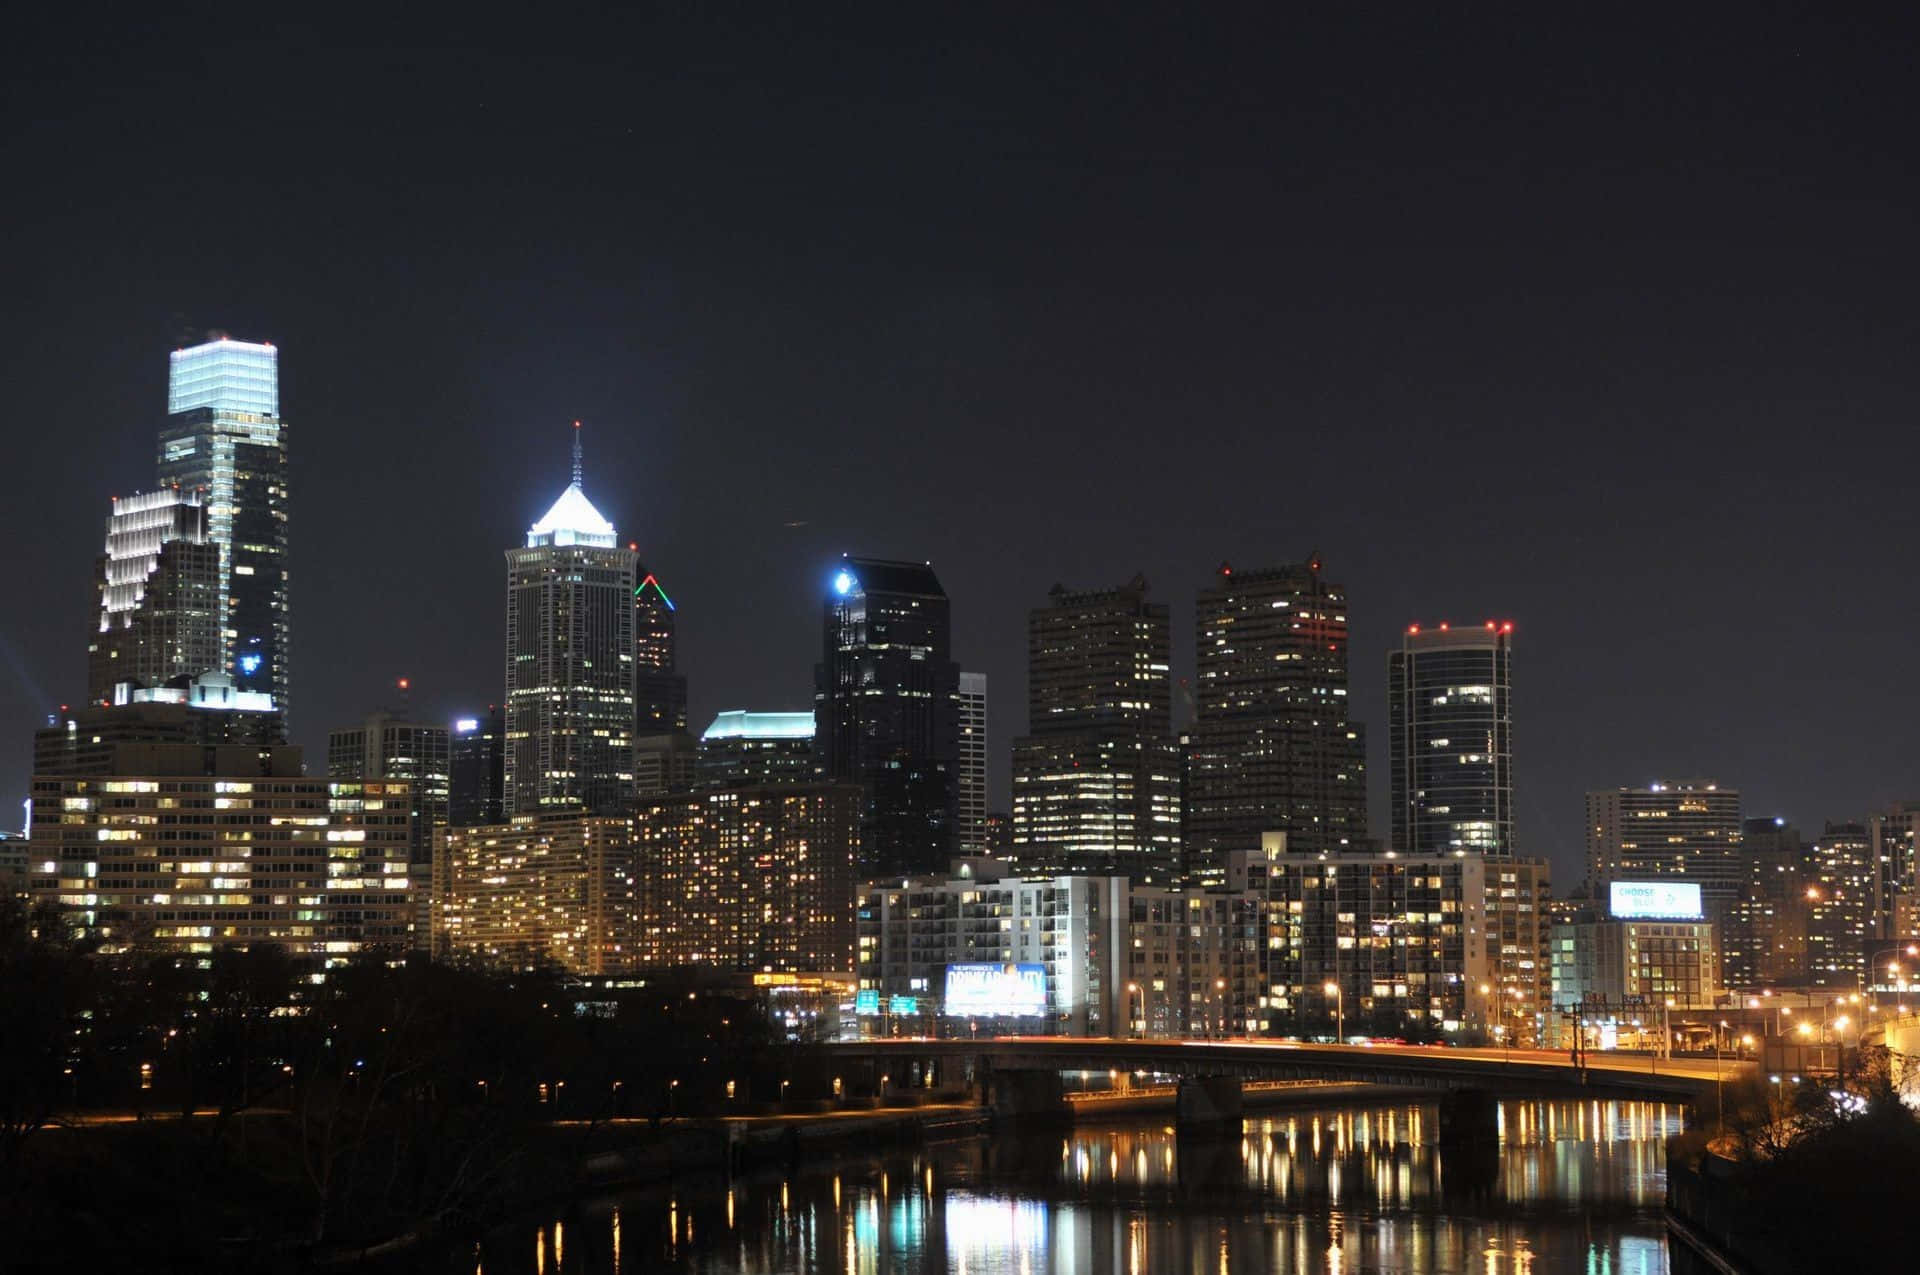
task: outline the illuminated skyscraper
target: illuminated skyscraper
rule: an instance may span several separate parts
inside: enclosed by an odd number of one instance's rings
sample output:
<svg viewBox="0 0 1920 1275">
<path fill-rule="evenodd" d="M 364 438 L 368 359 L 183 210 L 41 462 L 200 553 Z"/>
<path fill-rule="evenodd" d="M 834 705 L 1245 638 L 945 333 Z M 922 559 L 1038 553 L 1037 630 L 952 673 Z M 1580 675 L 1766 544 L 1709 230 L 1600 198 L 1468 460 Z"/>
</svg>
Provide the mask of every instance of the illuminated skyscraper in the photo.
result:
<svg viewBox="0 0 1920 1275">
<path fill-rule="evenodd" d="M 330 731 L 328 743 L 327 777 L 336 781 L 383 779 L 410 780 L 413 837 L 410 848 L 416 876 L 424 882 L 430 870 L 433 828 L 449 822 L 450 736 L 446 726 L 408 722 L 385 712 L 374 713 L 356 726 Z"/>
<path fill-rule="evenodd" d="M 1148 601 L 1143 576 L 1116 589 L 1074 592 L 1056 585 L 1047 605 L 1029 612 L 1029 733 L 1013 742 L 1012 761 L 1013 809 L 1009 855 L 1026 871 L 1118 873 L 1137 881 L 1165 883 L 1177 869 L 1180 844 L 1180 767 L 1171 734 L 1170 627 L 1168 606 Z"/>
<path fill-rule="evenodd" d="M 1184 848 L 1187 871 L 1201 880 L 1217 880 L 1224 855 L 1237 849 L 1258 850 L 1267 832 L 1286 832 L 1288 853 L 1314 853 L 1358 849 L 1366 837 L 1365 751 L 1362 727 L 1349 717 L 1347 616 L 1344 589 L 1324 578 L 1317 555 L 1304 563 L 1246 572 L 1222 565 L 1212 586 L 1200 592 L 1196 606 L 1196 720 L 1190 733 Z"/>
<path fill-rule="evenodd" d="M 206 511 L 205 538 L 218 547 L 219 559 L 215 603 L 224 670 L 243 692 L 269 692 L 284 716 L 290 706 L 287 486 L 287 432 L 279 414 L 277 352 L 271 345 L 235 341 L 221 334 L 205 344 L 172 352 L 167 422 L 160 435 L 158 478 L 161 486 L 199 495 Z"/>
<path fill-rule="evenodd" d="M 958 767 L 957 771 L 956 840 L 960 854 L 988 854 L 987 827 L 988 739 L 988 694 L 986 674 L 962 672 L 959 676 L 958 704 Z"/>
<path fill-rule="evenodd" d="M 499 706 L 492 705 L 484 716 L 459 718 L 453 724 L 449 741 L 448 823 L 458 827 L 505 823 L 504 774 L 505 713 Z"/>
<path fill-rule="evenodd" d="M 687 680 L 676 668 L 675 607 L 654 574 L 637 567 L 641 580 L 634 593 L 637 733 L 643 736 L 687 729 Z"/>
<path fill-rule="evenodd" d="M 830 572 L 824 610 L 823 659 L 816 669 L 816 748 L 826 779 L 860 784 L 865 793 L 861 869 L 869 877 L 943 871 L 953 851 L 957 794 L 959 670 L 950 655 L 950 611 L 948 598 L 929 564 L 847 557 Z"/>
<path fill-rule="evenodd" d="M 1596 791 L 1587 793 L 1589 884 L 1596 897 L 1605 897 L 1607 884 L 1617 880 L 1657 881 L 1675 878 L 1700 884 L 1705 918 L 1724 933 L 1735 904 L 1748 883 L 1748 867 L 1741 854 L 1743 827 L 1740 792 L 1703 779 L 1682 783 L 1657 783 L 1641 788 Z"/>
<path fill-rule="evenodd" d="M 634 630 L 637 553 L 618 543 L 615 529 L 585 497 L 578 422 L 574 424 L 573 481 L 528 533 L 525 547 L 507 550 L 506 754 L 504 780 L 510 814 L 536 812 L 578 802 L 592 813 L 623 813 L 633 801 L 635 708 Z"/>
<path fill-rule="evenodd" d="M 1511 708 L 1511 623 L 1488 621 L 1482 626 L 1409 628 L 1389 660 L 1389 704 L 1393 850 L 1415 855 L 1459 850 L 1509 855 L 1514 850 Z"/>
<path fill-rule="evenodd" d="M 96 576 L 101 607 L 89 648 L 88 700 L 91 705 L 112 704 L 116 683 L 153 687 L 226 669 L 226 659 L 220 631 L 221 549 L 207 535 L 207 510 L 200 493 L 169 489 L 115 499 Z"/>
<path fill-rule="evenodd" d="M 755 712 L 732 710 L 719 713 L 698 742 L 696 769 L 699 788 L 742 787 L 812 783 L 815 774 L 814 749 L 815 718 L 812 712 Z"/>
</svg>

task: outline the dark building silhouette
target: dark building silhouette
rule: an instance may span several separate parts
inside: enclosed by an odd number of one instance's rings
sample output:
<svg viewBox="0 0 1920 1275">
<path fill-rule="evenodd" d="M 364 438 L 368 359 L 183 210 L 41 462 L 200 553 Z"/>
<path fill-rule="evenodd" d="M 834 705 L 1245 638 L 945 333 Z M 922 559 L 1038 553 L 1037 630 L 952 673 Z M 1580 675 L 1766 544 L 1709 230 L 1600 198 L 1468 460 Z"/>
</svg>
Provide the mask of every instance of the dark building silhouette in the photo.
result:
<svg viewBox="0 0 1920 1275">
<path fill-rule="evenodd" d="M 944 870 L 954 849 L 957 794 L 959 669 L 950 656 L 950 602 L 930 565 L 847 556 L 831 572 L 824 609 L 823 660 L 816 668 L 815 743 L 822 772 L 829 780 L 858 783 L 863 789 L 861 868 L 866 875 L 914 874 Z"/>
<path fill-rule="evenodd" d="M 456 719 L 449 734 L 447 822 L 456 827 L 499 824 L 506 820 L 504 797 L 505 715 L 501 706 L 491 705 L 485 716 Z"/>
<path fill-rule="evenodd" d="M 1366 839 L 1365 750 L 1362 727 L 1350 719 L 1346 601 L 1343 588 L 1325 579 L 1317 554 L 1304 563 L 1242 572 L 1223 564 L 1196 602 L 1196 719 L 1190 732 L 1183 854 L 1188 874 L 1209 883 L 1221 877 L 1225 854 L 1237 849 L 1258 850 L 1266 832 L 1284 832 L 1289 853 L 1316 853 L 1358 848 Z"/>
<path fill-rule="evenodd" d="M 1147 583 L 1140 575 L 1117 589 L 1074 592 L 1056 584 L 1048 604 L 1029 614 L 1028 733 L 1013 742 L 1011 857 L 1025 870 L 1116 873 L 1149 882 L 1169 879 L 1178 869 L 1180 843 L 1180 757 L 1171 736 L 1170 621 L 1167 605 L 1147 601 Z"/>
<path fill-rule="evenodd" d="M 1511 701 L 1511 622 L 1488 621 L 1478 626 L 1408 627 L 1400 649 L 1389 654 L 1389 711 L 1391 806 L 1391 849 L 1415 855 L 1463 850 L 1510 855 L 1514 848 Z"/>
<path fill-rule="evenodd" d="M 634 613 L 636 732 L 645 735 L 686 730 L 688 689 L 685 676 L 676 670 L 675 607 L 655 575 L 641 567 L 641 580 L 634 592 Z"/>
</svg>

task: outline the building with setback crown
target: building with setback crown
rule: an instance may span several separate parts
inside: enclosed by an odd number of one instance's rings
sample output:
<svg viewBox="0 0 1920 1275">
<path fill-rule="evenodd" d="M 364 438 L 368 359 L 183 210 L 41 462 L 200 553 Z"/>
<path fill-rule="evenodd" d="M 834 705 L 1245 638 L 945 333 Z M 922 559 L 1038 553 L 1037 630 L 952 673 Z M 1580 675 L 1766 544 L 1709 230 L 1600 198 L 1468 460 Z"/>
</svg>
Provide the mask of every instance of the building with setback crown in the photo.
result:
<svg viewBox="0 0 1920 1275">
<path fill-rule="evenodd" d="M 740 787 L 811 782 L 814 776 L 813 744 L 816 720 L 811 712 L 758 712 L 731 709 L 718 714 L 699 740 L 696 762 L 697 784 L 701 788 Z"/>
<path fill-rule="evenodd" d="M 1012 759 L 1013 801 L 1010 858 L 1027 871 L 1119 873 L 1138 881 L 1165 882 L 1178 870 L 1180 844 L 1180 766 L 1171 734 L 1170 625 L 1167 605 L 1147 601 L 1146 579 L 1137 575 L 1127 584 L 1111 590 L 1071 591 L 1057 584 L 1049 593 L 1049 605 L 1029 612 L 1028 733 L 1014 741 Z"/>
<path fill-rule="evenodd" d="M 929 564 L 845 556 L 830 574 L 824 612 L 822 661 L 816 668 L 816 751 L 825 779 L 859 784 L 865 795 L 861 840 L 863 874 L 884 876 L 941 870 L 954 849 L 958 781 L 958 668 L 951 658 L 949 601 Z"/>
<path fill-rule="evenodd" d="M 1459 850 L 1508 855 L 1514 848 L 1511 705 L 1511 622 L 1489 621 L 1482 626 L 1408 627 L 1401 648 L 1389 655 L 1389 708 L 1392 820 L 1391 848 L 1414 855 Z"/>
<path fill-rule="evenodd" d="M 218 579 L 214 597 L 222 651 L 220 669 L 233 677 L 239 691 L 269 693 L 283 714 L 290 710 L 290 607 L 288 557 L 288 433 L 279 413 L 277 350 L 271 345 L 235 341 L 220 333 L 205 344 L 174 351 L 171 355 L 167 421 L 160 435 L 158 479 L 161 486 L 199 495 L 206 511 L 205 538 L 218 548 Z"/>
<path fill-rule="evenodd" d="M 636 684 L 636 730 L 641 736 L 687 729 L 687 680 L 676 668 L 675 606 L 654 575 L 637 566 L 641 579 L 634 593 L 634 617 Z"/>
<path fill-rule="evenodd" d="M 100 604 L 95 630 L 89 641 L 88 702 L 94 706 L 113 703 L 115 686 L 155 687 L 225 669 L 226 657 L 220 631 L 221 548 L 208 537 L 207 509 L 200 492 L 170 489 L 114 499 L 96 575 Z"/>
<path fill-rule="evenodd" d="M 1244 572 L 1222 564 L 1212 586 L 1201 591 L 1196 602 L 1196 719 L 1189 734 L 1183 852 L 1188 873 L 1203 882 L 1219 880 L 1225 853 L 1260 849 L 1265 832 L 1286 832 L 1288 853 L 1329 853 L 1360 848 L 1366 838 L 1365 751 L 1362 727 L 1350 719 L 1346 598 L 1343 589 L 1322 576 L 1322 562 L 1316 554 L 1303 563 Z"/>
<path fill-rule="evenodd" d="M 506 754 L 504 780 L 510 813 L 530 813 L 578 803 L 592 813 L 615 813 L 629 808 L 633 799 L 635 710 L 634 630 L 637 553 L 618 543 L 615 529 L 584 495 L 579 423 L 575 421 L 572 481 L 543 517 L 530 527 L 524 547 L 507 550 Z"/>
</svg>

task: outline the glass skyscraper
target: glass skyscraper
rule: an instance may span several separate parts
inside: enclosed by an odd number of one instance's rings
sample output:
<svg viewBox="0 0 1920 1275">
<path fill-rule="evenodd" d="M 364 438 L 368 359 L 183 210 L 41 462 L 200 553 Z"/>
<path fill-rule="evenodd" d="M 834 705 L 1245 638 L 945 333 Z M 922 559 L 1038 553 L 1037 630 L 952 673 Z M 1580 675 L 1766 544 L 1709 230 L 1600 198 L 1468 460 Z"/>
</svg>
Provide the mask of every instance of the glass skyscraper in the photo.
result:
<svg viewBox="0 0 1920 1275">
<path fill-rule="evenodd" d="M 221 335 L 205 344 L 172 352 L 166 423 L 159 438 L 158 479 L 161 486 L 198 494 L 206 509 L 206 539 L 219 548 L 218 578 L 215 601 L 223 667 L 241 691 L 270 693 L 284 716 L 290 701 L 290 616 L 287 559 L 287 432 L 279 414 L 277 351 L 272 345 L 240 342 Z"/>
<path fill-rule="evenodd" d="M 169 489 L 114 499 L 96 579 L 101 606 L 89 645 L 88 702 L 95 706 L 114 703 L 114 686 L 123 683 L 147 689 L 225 669 L 218 603 L 221 586 L 221 549 L 208 538 L 206 508 L 199 493 Z"/>
<path fill-rule="evenodd" d="M 1389 707 L 1393 850 L 1417 855 L 1463 850 L 1499 854 L 1514 853 L 1511 705 L 1511 622 L 1488 621 L 1482 626 L 1408 627 L 1401 649 L 1389 655 Z"/>
</svg>

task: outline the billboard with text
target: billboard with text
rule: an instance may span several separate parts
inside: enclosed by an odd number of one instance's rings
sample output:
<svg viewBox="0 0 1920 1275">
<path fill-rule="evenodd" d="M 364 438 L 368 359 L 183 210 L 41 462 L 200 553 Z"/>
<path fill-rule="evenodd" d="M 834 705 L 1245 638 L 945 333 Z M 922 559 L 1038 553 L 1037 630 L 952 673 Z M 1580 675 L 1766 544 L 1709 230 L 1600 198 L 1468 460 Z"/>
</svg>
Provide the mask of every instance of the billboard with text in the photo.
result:
<svg viewBox="0 0 1920 1275">
<path fill-rule="evenodd" d="M 1040 964 L 958 963 L 947 966 L 943 1009 L 947 1015 L 1001 1017 L 1042 1016 L 1046 1013 L 1047 999 L 1044 966 Z"/>
<path fill-rule="evenodd" d="M 1610 915 L 1615 918 L 1653 920 L 1698 920 L 1702 918 L 1701 886 L 1697 883 L 1616 881 L 1610 884 Z"/>
</svg>

